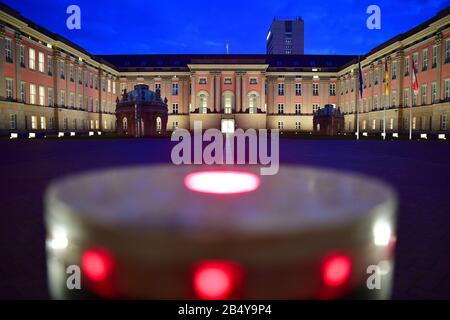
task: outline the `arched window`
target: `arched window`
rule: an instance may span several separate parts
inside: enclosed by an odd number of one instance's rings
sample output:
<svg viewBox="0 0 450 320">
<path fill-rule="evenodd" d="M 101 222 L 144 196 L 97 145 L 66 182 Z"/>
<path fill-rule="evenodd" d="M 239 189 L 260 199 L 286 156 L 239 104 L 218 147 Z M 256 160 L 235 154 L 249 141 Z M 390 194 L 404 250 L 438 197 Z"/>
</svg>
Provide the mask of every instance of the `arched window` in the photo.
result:
<svg viewBox="0 0 450 320">
<path fill-rule="evenodd" d="M 251 114 L 256 113 L 258 106 L 259 108 L 259 103 L 258 99 L 259 99 L 258 95 L 255 93 L 250 93 L 248 96 L 248 112 Z"/>
<path fill-rule="evenodd" d="M 159 132 L 161 131 L 162 126 L 162 122 L 160 117 L 157 117 L 156 120 L 156 131 Z"/>
<path fill-rule="evenodd" d="M 123 131 L 127 131 L 127 119 L 125 116 L 122 121 L 122 127 Z"/>
</svg>

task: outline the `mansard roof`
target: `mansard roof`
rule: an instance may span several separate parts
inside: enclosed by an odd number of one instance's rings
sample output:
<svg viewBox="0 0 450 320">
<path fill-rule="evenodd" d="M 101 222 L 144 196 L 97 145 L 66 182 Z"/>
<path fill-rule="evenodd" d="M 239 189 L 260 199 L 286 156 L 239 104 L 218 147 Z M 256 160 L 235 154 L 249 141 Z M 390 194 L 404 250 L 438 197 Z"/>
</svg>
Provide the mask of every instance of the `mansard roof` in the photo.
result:
<svg viewBox="0 0 450 320">
<path fill-rule="evenodd" d="M 333 72 L 338 70 L 344 65 L 357 57 L 353 55 L 276 55 L 254 54 L 153 54 L 143 54 L 141 55 L 99 55 L 100 58 L 107 61 L 116 66 L 119 71 L 124 72 L 131 71 L 135 72 L 156 71 L 189 71 L 188 65 L 268 65 L 267 71 L 310 71 L 314 68 L 320 68 L 320 71 L 328 71 Z"/>
</svg>

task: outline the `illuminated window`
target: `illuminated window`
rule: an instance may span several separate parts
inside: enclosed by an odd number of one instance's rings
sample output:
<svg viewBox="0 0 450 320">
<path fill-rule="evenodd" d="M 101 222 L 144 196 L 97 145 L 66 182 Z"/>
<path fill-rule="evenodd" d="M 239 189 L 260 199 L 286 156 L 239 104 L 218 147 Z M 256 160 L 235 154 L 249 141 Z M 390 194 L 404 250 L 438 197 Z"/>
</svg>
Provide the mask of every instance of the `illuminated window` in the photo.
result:
<svg viewBox="0 0 450 320">
<path fill-rule="evenodd" d="M 40 52 L 38 54 L 38 68 L 39 72 L 43 72 L 45 71 L 44 58 L 45 58 L 44 53 Z"/>
<path fill-rule="evenodd" d="M 427 85 L 425 84 L 421 86 L 421 104 L 424 105 L 427 103 Z"/>
<path fill-rule="evenodd" d="M 448 115 L 445 114 L 441 115 L 440 120 L 440 129 L 442 130 L 446 130 L 448 129 L 448 125 L 447 116 Z"/>
<path fill-rule="evenodd" d="M 297 103 L 296 105 L 295 103 L 295 113 L 297 114 L 301 114 L 301 104 Z"/>
<path fill-rule="evenodd" d="M 258 83 L 257 78 L 250 78 L 249 82 L 251 86 L 252 85 L 256 85 Z"/>
<path fill-rule="evenodd" d="M 31 116 L 31 128 L 33 129 L 37 129 L 37 117 L 35 116 Z"/>
<path fill-rule="evenodd" d="M 46 118 L 43 116 L 41 116 L 40 119 L 40 128 L 44 130 L 47 128 L 46 123 Z"/>
<path fill-rule="evenodd" d="M 311 105 L 313 106 L 313 113 L 316 113 L 319 109 L 319 104 L 315 104 Z"/>
<path fill-rule="evenodd" d="M 33 48 L 29 48 L 29 69 L 34 70 L 35 70 L 35 50 Z"/>
<path fill-rule="evenodd" d="M 433 104 L 437 102 L 437 87 L 435 82 L 434 82 L 432 83 L 431 84 L 431 104 Z"/>
<path fill-rule="evenodd" d="M 45 88 L 43 86 L 39 86 L 39 105 L 44 106 L 45 104 Z"/>
<path fill-rule="evenodd" d="M 422 51 L 422 71 L 426 71 L 428 68 L 428 48 L 427 48 Z"/>
<path fill-rule="evenodd" d="M 34 84 L 30 84 L 30 104 L 36 104 L 36 85 Z"/>
<path fill-rule="evenodd" d="M 6 79 L 6 98 L 10 100 L 14 99 L 13 98 L 14 90 L 13 92 L 14 85 L 14 83 L 13 79 Z"/>
</svg>

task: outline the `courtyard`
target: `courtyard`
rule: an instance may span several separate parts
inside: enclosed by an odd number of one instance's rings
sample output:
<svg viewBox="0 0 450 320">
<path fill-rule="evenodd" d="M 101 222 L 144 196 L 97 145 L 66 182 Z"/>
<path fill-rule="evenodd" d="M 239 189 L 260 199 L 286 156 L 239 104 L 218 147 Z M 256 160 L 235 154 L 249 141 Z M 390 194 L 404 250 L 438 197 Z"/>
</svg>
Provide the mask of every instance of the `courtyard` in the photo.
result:
<svg viewBox="0 0 450 320">
<path fill-rule="evenodd" d="M 400 201 L 393 299 L 429 299 L 450 298 L 450 221 L 450 149 L 447 141 L 405 141 L 308 139 L 280 138 L 280 164 L 299 164 L 346 170 L 373 176 L 390 183 L 398 192 Z M 45 235 L 43 216 L 43 194 L 50 180 L 72 173 L 109 167 L 142 164 L 170 163 L 171 148 L 177 143 L 164 139 L 125 139 L 91 138 L 85 139 L 72 139 L 0 140 L 2 155 L 0 159 L 1 189 L 0 240 L 0 299 L 49 299 L 46 280 Z"/>
</svg>

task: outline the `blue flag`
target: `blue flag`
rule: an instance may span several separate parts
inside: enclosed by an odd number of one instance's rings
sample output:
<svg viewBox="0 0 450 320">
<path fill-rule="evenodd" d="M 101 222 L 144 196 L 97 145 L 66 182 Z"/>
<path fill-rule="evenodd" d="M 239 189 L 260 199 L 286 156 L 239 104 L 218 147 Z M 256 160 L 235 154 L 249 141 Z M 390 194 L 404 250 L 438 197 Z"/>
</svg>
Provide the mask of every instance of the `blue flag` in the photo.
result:
<svg viewBox="0 0 450 320">
<path fill-rule="evenodd" d="M 359 77 L 359 86 L 360 98 L 362 98 L 363 90 L 363 80 L 361 65 L 359 59 L 358 60 L 358 65 L 359 71 L 358 69 Z"/>
</svg>

